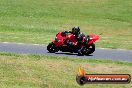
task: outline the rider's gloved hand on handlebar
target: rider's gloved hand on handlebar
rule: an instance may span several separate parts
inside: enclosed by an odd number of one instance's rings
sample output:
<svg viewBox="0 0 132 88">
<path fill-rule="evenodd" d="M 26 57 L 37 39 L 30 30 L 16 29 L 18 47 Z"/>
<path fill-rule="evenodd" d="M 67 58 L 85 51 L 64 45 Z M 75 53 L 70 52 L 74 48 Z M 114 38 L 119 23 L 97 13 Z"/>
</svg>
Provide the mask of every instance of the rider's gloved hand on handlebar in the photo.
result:
<svg viewBox="0 0 132 88">
<path fill-rule="evenodd" d="M 66 34 L 67 33 L 63 32 L 62 31 L 61 36 L 66 36 Z"/>
</svg>

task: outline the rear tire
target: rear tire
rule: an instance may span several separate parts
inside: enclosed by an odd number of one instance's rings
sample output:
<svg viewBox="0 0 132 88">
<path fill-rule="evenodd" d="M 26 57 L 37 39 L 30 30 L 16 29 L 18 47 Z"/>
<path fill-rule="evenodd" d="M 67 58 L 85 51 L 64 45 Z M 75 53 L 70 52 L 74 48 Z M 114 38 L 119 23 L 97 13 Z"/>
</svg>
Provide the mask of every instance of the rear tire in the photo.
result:
<svg viewBox="0 0 132 88">
<path fill-rule="evenodd" d="M 80 49 L 79 51 L 78 49 L 78 56 L 83 56 L 84 55 L 83 50 L 84 49 Z"/>
<path fill-rule="evenodd" d="M 59 51 L 60 50 L 56 47 L 55 47 L 54 43 L 49 43 L 47 47 L 47 49 L 50 53 L 54 53 Z"/>
<path fill-rule="evenodd" d="M 78 53 L 78 56 L 83 56 L 83 54 L 80 50 Z"/>
<path fill-rule="evenodd" d="M 88 49 L 87 47 L 87 50 L 86 55 L 92 54 L 95 50 L 95 44 L 94 43 L 90 45 Z"/>
</svg>

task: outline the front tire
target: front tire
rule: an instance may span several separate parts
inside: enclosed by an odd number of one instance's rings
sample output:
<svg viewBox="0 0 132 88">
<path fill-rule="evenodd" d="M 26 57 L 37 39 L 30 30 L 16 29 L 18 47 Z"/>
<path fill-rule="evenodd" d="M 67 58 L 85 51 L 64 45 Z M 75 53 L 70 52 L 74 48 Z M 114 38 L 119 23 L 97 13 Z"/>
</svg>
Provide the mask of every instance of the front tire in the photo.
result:
<svg viewBox="0 0 132 88">
<path fill-rule="evenodd" d="M 59 51 L 57 47 L 55 47 L 54 43 L 49 43 L 47 47 L 47 49 L 50 53 L 54 53 Z"/>
</svg>

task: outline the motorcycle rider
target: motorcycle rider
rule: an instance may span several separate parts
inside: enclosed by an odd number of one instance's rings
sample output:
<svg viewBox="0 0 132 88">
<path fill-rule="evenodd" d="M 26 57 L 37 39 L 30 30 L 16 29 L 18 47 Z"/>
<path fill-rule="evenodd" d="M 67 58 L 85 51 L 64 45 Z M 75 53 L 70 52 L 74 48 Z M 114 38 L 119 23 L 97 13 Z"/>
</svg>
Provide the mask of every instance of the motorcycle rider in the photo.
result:
<svg viewBox="0 0 132 88">
<path fill-rule="evenodd" d="M 85 37 L 85 35 L 81 32 L 80 31 L 80 27 L 78 26 L 74 27 L 73 27 L 71 31 L 66 31 L 62 32 L 62 35 L 67 35 L 68 33 L 72 33 L 75 37 L 77 41 L 76 43 L 71 42 L 67 40 L 63 42 L 68 46 L 71 47 L 73 47 L 78 44 L 78 43 L 82 41 L 83 37 Z"/>
</svg>

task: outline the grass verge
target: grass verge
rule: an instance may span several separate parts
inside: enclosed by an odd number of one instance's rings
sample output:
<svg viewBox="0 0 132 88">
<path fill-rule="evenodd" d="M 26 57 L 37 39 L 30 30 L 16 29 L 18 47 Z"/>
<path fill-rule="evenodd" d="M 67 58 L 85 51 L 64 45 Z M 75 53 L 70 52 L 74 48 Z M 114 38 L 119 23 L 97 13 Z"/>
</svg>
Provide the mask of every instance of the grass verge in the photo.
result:
<svg viewBox="0 0 132 88">
<path fill-rule="evenodd" d="M 81 59 L 62 57 L 47 56 L 33 55 L 18 55 L 14 54 L 0 53 L 0 87 L 3 88 L 47 88 L 80 88 L 83 86 L 80 86 L 76 83 L 75 78 L 77 73 L 77 69 L 80 65 L 84 67 L 87 72 L 87 73 L 91 73 L 96 74 L 94 73 L 103 74 L 112 73 L 117 74 L 115 73 L 131 74 L 132 76 L 132 63 L 130 62 L 122 62 L 107 60 L 86 59 L 79 58 Z M 130 88 L 132 87 L 132 83 L 128 84 L 94 84 L 84 85 L 83 88 L 103 88 L 101 87 L 108 88 Z"/>
</svg>

